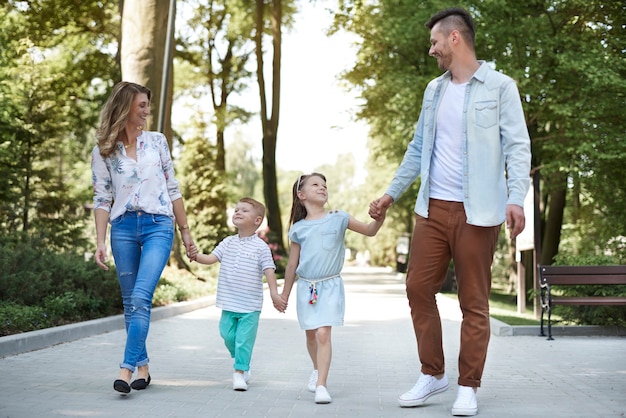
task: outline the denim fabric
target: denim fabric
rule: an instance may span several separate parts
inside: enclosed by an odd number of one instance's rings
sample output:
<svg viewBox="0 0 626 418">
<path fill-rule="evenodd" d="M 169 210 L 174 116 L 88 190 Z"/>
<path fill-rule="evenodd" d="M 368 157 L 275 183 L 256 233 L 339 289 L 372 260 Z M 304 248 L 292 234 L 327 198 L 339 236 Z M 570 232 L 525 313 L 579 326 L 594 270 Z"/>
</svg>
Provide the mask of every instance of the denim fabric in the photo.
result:
<svg viewBox="0 0 626 418">
<path fill-rule="evenodd" d="M 514 81 L 509 77 L 490 68 L 483 62 L 468 84 L 465 96 L 463 118 L 463 203 L 469 224 L 479 226 L 495 226 L 504 223 L 506 205 L 515 204 L 523 207 L 526 194 L 530 184 L 530 141 L 518 89 Z M 438 107 L 444 92 L 451 79 L 451 73 L 447 72 L 429 83 L 425 91 L 420 115 L 413 139 L 409 144 L 403 159 L 386 193 L 395 200 L 421 175 L 421 183 L 414 212 L 423 217 L 428 217 L 431 160 L 436 132 L 436 118 Z"/>
<path fill-rule="evenodd" d="M 249 371 L 252 353 L 256 339 L 258 328 L 260 315 L 260 311 L 245 313 L 234 312 L 223 310 L 219 324 L 219 328 L 220 334 L 224 341 L 225 345 L 229 351 L 231 356 L 235 361 L 233 366 L 234 370 Z"/>
<path fill-rule="evenodd" d="M 172 219 L 165 215 L 148 214 L 142 211 L 128 212 L 111 221 L 111 246 L 121 290 L 124 309 L 124 314 L 127 337 L 123 363 L 119 366 L 134 371 L 136 366 L 145 366 L 149 361 L 145 343 L 149 328 L 153 294 L 166 264 L 170 256 L 174 238 L 174 224 Z"/>
</svg>

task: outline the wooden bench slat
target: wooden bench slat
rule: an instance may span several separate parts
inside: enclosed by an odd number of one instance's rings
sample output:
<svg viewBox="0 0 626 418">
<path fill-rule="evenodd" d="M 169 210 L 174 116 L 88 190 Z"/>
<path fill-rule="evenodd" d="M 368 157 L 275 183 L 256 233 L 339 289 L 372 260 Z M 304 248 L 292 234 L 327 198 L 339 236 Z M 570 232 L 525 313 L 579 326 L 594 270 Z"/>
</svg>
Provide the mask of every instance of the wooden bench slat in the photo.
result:
<svg viewBox="0 0 626 418">
<path fill-rule="evenodd" d="M 542 277 L 542 282 L 554 285 L 613 285 L 626 284 L 626 275 L 622 276 L 596 275 L 592 276 L 582 275 L 572 275 L 558 276 L 550 274 L 544 274 Z"/>
<path fill-rule="evenodd" d="M 552 296 L 551 301 L 552 305 L 626 305 L 626 297 L 604 297 L 600 296 L 596 297 L 556 297 Z"/>
<path fill-rule="evenodd" d="M 560 275 L 572 274 L 575 275 L 601 275 L 605 274 L 614 275 L 626 275 L 626 265 L 600 266 L 551 266 L 541 266 L 541 271 L 545 274 L 554 273 Z"/>
</svg>

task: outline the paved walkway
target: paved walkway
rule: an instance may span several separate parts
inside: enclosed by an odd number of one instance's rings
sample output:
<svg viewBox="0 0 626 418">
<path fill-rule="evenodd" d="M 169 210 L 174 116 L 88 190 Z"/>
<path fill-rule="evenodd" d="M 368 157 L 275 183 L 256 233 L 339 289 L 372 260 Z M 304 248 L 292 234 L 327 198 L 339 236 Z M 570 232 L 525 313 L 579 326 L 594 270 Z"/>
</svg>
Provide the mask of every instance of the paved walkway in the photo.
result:
<svg viewBox="0 0 626 418">
<path fill-rule="evenodd" d="M 148 341 L 153 381 L 148 389 L 122 397 L 112 390 L 124 340 L 124 330 L 116 330 L 43 349 L 0 359 L 0 418 L 47 417 L 292 417 L 450 417 L 450 408 L 455 399 L 460 316 L 455 300 L 440 297 L 450 390 L 432 398 L 421 408 L 399 408 L 397 396 L 412 387 L 419 373 L 415 343 L 402 281 L 393 274 L 376 270 L 345 273 L 347 296 L 346 326 L 332 329 L 334 355 L 328 385 L 334 402 L 317 406 L 306 386 L 311 367 L 306 352 L 303 332 L 299 329 L 295 315 L 295 297 L 287 314 L 278 314 L 268 302 L 263 311 L 252 367 L 252 378 L 248 392 L 236 392 L 231 389 L 232 363 L 218 333 L 219 310 L 212 306 L 152 322 Z M 492 336 L 482 387 L 478 394 L 480 417 L 624 417 L 626 413 L 626 337 L 559 336 L 553 342 L 536 336 Z"/>
</svg>

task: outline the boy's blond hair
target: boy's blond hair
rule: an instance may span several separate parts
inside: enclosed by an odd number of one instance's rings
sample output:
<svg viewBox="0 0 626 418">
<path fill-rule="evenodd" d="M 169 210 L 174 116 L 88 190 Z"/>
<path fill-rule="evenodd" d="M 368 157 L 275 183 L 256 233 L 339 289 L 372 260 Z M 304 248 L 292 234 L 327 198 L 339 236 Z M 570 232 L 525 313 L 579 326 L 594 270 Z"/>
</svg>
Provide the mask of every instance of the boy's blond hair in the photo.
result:
<svg viewBox="0 0 626 418">
<path fill-rule="evenodd" d="M 243 203 L 247 203 L 251 205 L 258 216 L 262 217 L 263 219 L 265 216 L 265 206 L 260 202 L 252 198 L 248 197 L 244 197 L 239 200 L 239 202 Z"/>
</svg>

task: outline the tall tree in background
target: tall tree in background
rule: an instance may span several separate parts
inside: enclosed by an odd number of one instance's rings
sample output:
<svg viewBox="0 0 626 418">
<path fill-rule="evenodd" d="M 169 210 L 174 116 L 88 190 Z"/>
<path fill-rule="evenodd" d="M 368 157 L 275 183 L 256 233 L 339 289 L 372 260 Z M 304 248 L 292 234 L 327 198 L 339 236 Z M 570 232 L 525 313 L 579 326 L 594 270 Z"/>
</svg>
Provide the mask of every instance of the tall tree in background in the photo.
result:
<svg viewBox="0 0 626 418">
<path fill-rule="evenodd" d="M 161 105 L 162 82 L 166 75 L 169 80 L 166 98 L 166 110 L 162 123 L 164 127 L 163 132 L 170 143 L 170 150 L 172 147 L 173 135 L 171 128 L 171 105 L 173 94 L 173 79 L 172 74 L 164 74 L 166 70 L 173 70 L 172 62 L 165 63 L 168 21 L 171 1 L 175 6 L 176 0 L 123 0 L 122 21 L 121 61 L 122 76 L 123 80 L 135 82 L 149 88 L 152 92 L 150 121 L 145 129 L 156 130 L 158 111 Z"/>
<path fill-rule="evenodd" d="M 278 133 L 280 106 L 282 43 L 282 28 L 285 23 L 284 19 L 292 15 L 291 2 L 280 0 L 256 0 L 255 27 L 254 41 L 255 39 L 257 65 L 256 74 L 260 100 L 260 113 L 262 132 L 263 158 L 262 162 L 264 185 L 264 195 L 267 208 L 267 215 L 269 230 L 268 239 L 277 245 L 277 253 L 285 254 L 285 249 L 282 231 L 283 230 L 279 203 L 279 195 L 277 185 L 276 152 Z M 265 79 L 264 39 L 267 21 L 269 23 L 272 63 L 269 95 L 271 99 L 271 111 L 268 102 L 268 92 Z"/>
<path fill-rule="evenodd" d="M 3 52 L 0 57 L 0 125 L 0 142 L 8 146 L 0 148 L 0 177 L 2 181 L 2 202 L 0 210 L 1 236 L 22 234 L 25 239 L 35 238 L 50 249 L 84 251 L 87 245 L 83 235 L 83 194 L 77 191 L 84 187 L 80 181 L 84 162 L 93 145 L 90 130 L 97 118 L 97 107 L 102 94 L 91 82 L 96 78 L 107 80 L 119 73 L 112 56 L 102 51 L 115 42 L 115 8 L 105 7 L 97 1 L 86 1 L 76 5 L 50 0 L 41 0 L 18 4 L 10 1 L 0 6 L 0 47 Z"/>
<path fill-rule="evenodd" d="M 168 78 L 167 91 L 165 98 L 165 110 L 162 121 L 163 131 L 169 142 L 170 150 L 173 150 L 173 132 L 171 128 L 171 114 L 173 94 L 173 77 L 171 71 L 173 70 L 172 53 L 167 53 L 168 37 L 174 35 L 166 30 L 170 16 L 171 5 L 175 5 L 175 0 L 123 0 L 121 57 L 122 78 L 148 87 L 152 91 L 151 106 L 152 120 L 145 129 L 156 130 L 155 116 L 162 105 L 161 101 L 164 77 Z M 180 249 L 180 236 L 175 233 L 175 240 L 172 251 L 172 255 L 177 267 L 189 269 Z M 170 70 L 170 75 L 164 72 Z M 168 62 L 164 61 L 167 55 Z"/>
<path fill-rule="evenodd" d="M 626 168 L 626 123 L 621 115 L 626 104 L 626 62 L 624 48 L 626 29 L 622 23 L 626 12 L 626 3 L 603 0 L 563 0 L 548 2 L 508 2 L 507 7 L 489 2 L 477 2 L 479 55 L 494 62 L 496 66 L 517 80 L 523 97 L 527 121 L 533 144 L 533 166 L 541 172 L 542 214 L 542 239 L 540 264 L 551 264 L 560 250 L 564 225 L 567 225 L 568 252 L 591 254 L 604 251 L 606 245 L 613 237 L 626 235 L 626 218 L 621 211 L 612 210 L 626 204 L 626 187 L 623 181 L 616 180 L 618 170 Z M 581 237 L 572 237 L 572 231 Z"/>
<path fill-rule="evenodd" d="M 191 17 L 186 20 L 186 26 L 179 31 L 177 54 L 183 68 L 184 76 L 178 79 L 182 82 L 176 89 L 182 94 L 190 95 L 199 101 L 209 100 L 213 113 L 210 128 L 202 119 L 205 113 L 200 111 L 191 116 L 190 123 L 196 127 L 202 126 L 206 129 L 204 141 L 207 147 L 215 151 L 215 155 L 205 159 L 203 170 L 205 187 L 212 183 L 216 189 L 204 191 L 215 196 L 211 199 L 194 199 L 189 203 L 192 214 L 203 213 L 202 220 L 203 224 L 213 224 L 211 230 L 200 233 L 206 241 L 219 241 L 229 234 L 226 220 L 227 198 L 229 179 L 234 177 L 235 173 L 227 174 L 225 137 L 226 129 L 236 123 L 247 123 L 251 116 L 250 112 L 229 102 L 231 96 L 242 92 L 251 80 L 251 73 L 246 67 L 254 48 L 251 37 L 254 22 L 249 1 L 199 0 L 185 3 L 185 8 L 190 11 Z M 220 179 L 224 184 L 220 186 L 212 182 L 214 178 Z M 196 142 L 200 134 L 197 129 L 193 129 Z M 215 138 L 215 147 L 209 143 L 210 138 Z M 210 201 L 210 207 L 204 207 Z"/>
<path fill-rule="evenodd" d="M 543 236 L 541 263 L 550 264 L 558 252 L 563 224 L 575 225 L 570 229 L 580 237 L 569 236 L 570 251 L 601 252 L 612 237 L 626 234 L 623 211 L 617 209 L 626 205 L 626 187 L 616 172 L 626 165 L 625 141 L 626 121 L 620 115 L 625 105 L 626 77 L 623 18 L 626 14 L 626 3 L 605 0 L 569 0 L 521 2 L 512 1 L 477 1 L 464 1 L 459 4 L 473 12 L 477 26 L 477 56 L 490 62 L 497 68 L 517 80 L 522 97 L 533 148 L 533 166 L 542 172 Z M 421 95 L 428 80 L 439 73 L 433 59 L 428 56 L 428 32 L 422 25 L 434 11 L 449 6 L 448 2 L 439 1 L 383 0 L 372 2 L 341 0 L 336 24 L 362 37 L 357 63 L 345 78 L 361 91 L 366 102 L 359 116 L 368 120 L 372 129 L 371 141 L 375 159 L 381 154 L 397 163 L 411 135 L 418 114 Z"/>
</svg>

